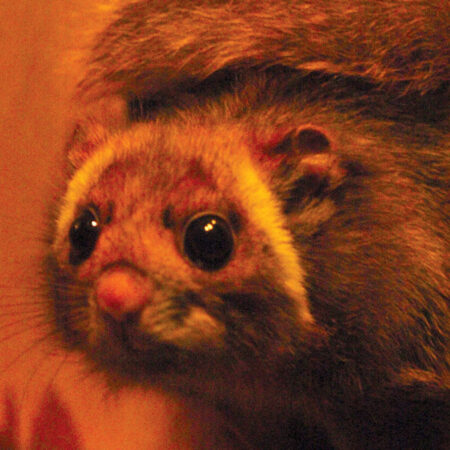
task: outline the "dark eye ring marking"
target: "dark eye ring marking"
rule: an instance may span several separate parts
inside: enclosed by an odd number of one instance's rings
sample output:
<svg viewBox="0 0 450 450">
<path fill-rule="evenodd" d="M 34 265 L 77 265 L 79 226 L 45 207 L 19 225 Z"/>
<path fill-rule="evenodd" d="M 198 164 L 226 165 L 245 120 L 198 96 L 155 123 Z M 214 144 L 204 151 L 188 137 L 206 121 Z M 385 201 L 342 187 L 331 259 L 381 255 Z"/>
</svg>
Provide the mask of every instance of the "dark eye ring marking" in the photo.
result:
<svg viewBox="0 0 450 450">
<path fill-rule="evenodd" d="M 173 208 L 170 204 L 167 208 L 165 208 L 162 214 L 162 220 L 163 226 L 167 229 L 173 229 L 175 226 L 175 221 L 173 215 Z"/>
</svg>

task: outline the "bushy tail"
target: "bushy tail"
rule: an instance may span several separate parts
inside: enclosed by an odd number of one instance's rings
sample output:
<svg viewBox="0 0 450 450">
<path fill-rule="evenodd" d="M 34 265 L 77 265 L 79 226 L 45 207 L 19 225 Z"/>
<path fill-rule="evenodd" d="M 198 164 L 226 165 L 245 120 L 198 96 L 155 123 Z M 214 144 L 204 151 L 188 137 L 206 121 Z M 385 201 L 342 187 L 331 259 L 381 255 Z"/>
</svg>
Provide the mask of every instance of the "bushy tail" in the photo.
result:
<svg viewBox="0 0 450 450">
<path fill-rule="evenodd" d="M 198 82 L 220 70 L 259 67 L 284 66 L 306 72 L 317 71 L 333 75 L 359 77 L 397 93 L 416 92 L 425 93 L 438 88 L 449 80 L 450 52 L 450 3 L 440 0 L 168 0 L 136 1 L 119 11 L 114 21 L 102 32 L 94 49 L 87 73 L 78 90 L 83 96 L 97 97 L 106 93 L 155 93 L 186 84 Z"/>
</svg>

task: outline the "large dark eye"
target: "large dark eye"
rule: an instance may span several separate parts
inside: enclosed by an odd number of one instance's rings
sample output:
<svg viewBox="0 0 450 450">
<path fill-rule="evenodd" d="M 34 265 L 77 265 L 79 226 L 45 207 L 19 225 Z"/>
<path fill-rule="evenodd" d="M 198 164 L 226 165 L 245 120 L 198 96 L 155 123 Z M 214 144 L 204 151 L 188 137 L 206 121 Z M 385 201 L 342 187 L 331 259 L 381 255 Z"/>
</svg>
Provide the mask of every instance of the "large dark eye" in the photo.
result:
<svg viewBox="0 0 450 450">
<path fill-rule="evenodd" d="M 207 213 L 195 217 L 190 221 L 185 229 L 183 242 L 185 254 L 192 262 L 203 270 L 212 271 L 217 270 L 226 265 L 233 251 L 234 244 L 232 231 L 230 225 L 223 219 L 216 215 Z"/>
<path fill-rule="evenodd" d="M 100 223 L 96 213 L 91 207 L 83 211 L 73 223 L 69 232 L 69 239 L 71 246 L 69 260 L 71 264 L 76 265 L 80 264 L 90 256 L 94 249 L 100 232 Z"/>
</svg>

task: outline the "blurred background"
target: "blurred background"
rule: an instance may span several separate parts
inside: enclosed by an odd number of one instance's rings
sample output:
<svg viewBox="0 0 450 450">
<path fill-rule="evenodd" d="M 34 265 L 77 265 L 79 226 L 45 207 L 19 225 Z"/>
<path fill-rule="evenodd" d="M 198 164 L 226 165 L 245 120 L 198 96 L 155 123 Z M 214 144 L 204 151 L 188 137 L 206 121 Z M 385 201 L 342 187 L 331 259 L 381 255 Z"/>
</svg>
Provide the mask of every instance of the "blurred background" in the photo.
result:
<svg viewBox="0 0 450 450">
<path fill-rule="evenodd" d="M 110 396 L 100 377 L 86 374 L 79 355 L 68 355 L 53 345 L 43 312 L 43 302 L 47 301 L 41 291 L 41 265 L 48 208 L 63 179 L 63 145 L 69 130 L 70 98 L 80 73 L 79 55 L 84 53 L 93 32 L 104 24 L 115 6 L 112 1 L 101 4 L 92 0 L 19 0 L 0 4 L 0 312 L 0 448 L 85 449 L 152 449 L 223 448 L 227 446 L 221 439 L 221 420 L 214 413 L 195 404 L 160 392 L 123 392 Z"/>
</svg>

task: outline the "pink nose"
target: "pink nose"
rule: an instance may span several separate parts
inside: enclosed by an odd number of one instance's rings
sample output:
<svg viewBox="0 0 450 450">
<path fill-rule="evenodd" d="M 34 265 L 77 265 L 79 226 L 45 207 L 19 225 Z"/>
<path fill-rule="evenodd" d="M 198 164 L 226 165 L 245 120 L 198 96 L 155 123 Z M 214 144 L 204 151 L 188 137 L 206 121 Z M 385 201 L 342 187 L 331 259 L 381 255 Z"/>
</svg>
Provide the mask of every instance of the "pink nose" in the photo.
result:
<svg viewBox="0 0 450 450">
<path fill-rule="evenodd" d="M 97 282 L 95 290 L 96 299 L 99 307 L 120 322 L 128 313 L 137 312 L 143 308 L 148 298 L 148 291 L 146 288 L 145 278 L 136 271 L 127 267 L 115 267 L 101 274 Z"/>
</svg>

